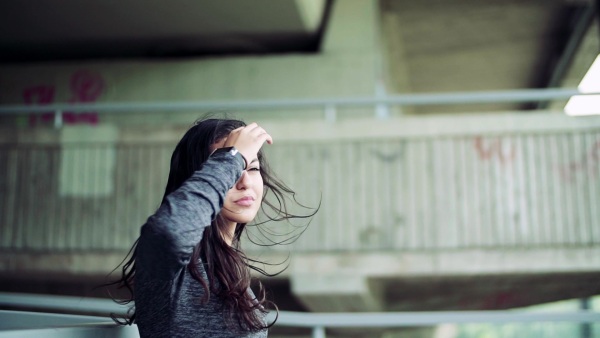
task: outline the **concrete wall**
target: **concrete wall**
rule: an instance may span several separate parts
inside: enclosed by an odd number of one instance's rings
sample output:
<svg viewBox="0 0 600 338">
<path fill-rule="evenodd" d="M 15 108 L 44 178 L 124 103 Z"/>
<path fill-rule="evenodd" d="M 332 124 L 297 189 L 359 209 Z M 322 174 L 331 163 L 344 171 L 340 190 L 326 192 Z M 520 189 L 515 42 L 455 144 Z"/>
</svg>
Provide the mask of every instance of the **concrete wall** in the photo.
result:
<svg viewBox="0 0 600 338">
<path fill-rule="evenodd" d="M 270 99 L 361 96 L 372 96 L 375 90 L 375 69 L 378 52 L 376 44 L 377 1 L 348 0 L 335 2 L 322 44 L 321 52 L 316 54 L 297 54 L 266 56 L 254 56 L 176 60 L 91 61 L 87 62 L 7 65 L 0 67 L 0 104 L 11 104 L 78 102 L 147 102 Z M 171 112 L 154 114 L 131 114 L 99 115 L 99 123 L 128 123 L 141 124 L 164 123 L 188 125 L 205 112 L 190 112 L 184 113 Z M 248 118 L 279 118 L 287 115 L 295 118 L 312 117 L 322 117 L 322 111 L 277 111 L 264 114 L 244 114 Z M 28 121 L 21 119 L 19 124 L 26 125 Z"/>
<path fill-rule="evenodd" d="M 332 125 L 325 122 L 306 123 L 304 130 L 292 129 L 288 123 L 266 123 L 277 144 L 265 147 L 275 172 L 297 191 L 300 201 L 309 206 L 323 205 L 310 226 L 293 247 L 295 251 L 436 250 L 453 248 L 557 246 L 598 244 L 600 240 L 599 178 L 600 126 L 598 119 L 579 120 L 552 114 L 455 117 L 452 127 L 446 118 L 369 120 L 358 120 Z M 1 247 L 11 250 L 126 250 L 136 238 L 139 227 L 160 203 L 168 170 L 170 154 L 182 132 L 181 128 L 81 126 L 54 131 L 4 130 L 0 146 L 0 185 L 3 189 L 0 217 L 2 226 Z M 280 233 L 294 229 L 278 224 L 274 229 Z M 256 232 L 251 230 L 254 239 L 269 241 Z M 273 250 L 289 250 L 282 246 Z"/>
</svg>

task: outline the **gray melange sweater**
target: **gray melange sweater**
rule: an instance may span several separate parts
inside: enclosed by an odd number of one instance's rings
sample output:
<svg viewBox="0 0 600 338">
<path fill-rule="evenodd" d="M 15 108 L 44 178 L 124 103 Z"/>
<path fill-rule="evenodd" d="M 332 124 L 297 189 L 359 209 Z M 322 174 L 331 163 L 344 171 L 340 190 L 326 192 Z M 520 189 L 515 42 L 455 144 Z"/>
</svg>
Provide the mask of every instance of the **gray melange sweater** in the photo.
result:
<svg viewBox="0 0 600 338">
<path fill-rule="evenodd" d="M 141 229 L 141 234 L 137 248 L 135 284 L 136 321 L 142 338 L 175 337 L 267 337 L 267 330 L 252 334 L 236 332 L 226 325 L 218 297 L 213 294 L 205 305 L 201 302 L 204 292 L 202 285 L 191 276 L 187 267 L 194 247 L 201 240 L 204 231 L 221 209 L 226 193 L 235 183 L 241 175 L 243 167 L 234 157 L 227 153 L 218 153 L 210 157 L 199 171 L 195 172 L 179 189 L 170 194 L 154 215 L 150 216 Z M 206 279 L 206 272 L 202 270 L 202 273 Z"/>
</svg>

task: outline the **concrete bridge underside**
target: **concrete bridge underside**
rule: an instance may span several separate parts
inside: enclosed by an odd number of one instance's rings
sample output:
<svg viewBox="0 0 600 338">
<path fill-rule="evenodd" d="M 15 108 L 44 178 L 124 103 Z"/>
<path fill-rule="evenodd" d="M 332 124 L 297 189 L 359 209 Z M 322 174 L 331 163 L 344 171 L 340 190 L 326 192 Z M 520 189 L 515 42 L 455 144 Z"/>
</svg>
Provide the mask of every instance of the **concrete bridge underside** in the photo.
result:
<svg viewBox="0 0 600 338">
<path fill-rule="evenodd" d="M 417 311 L 506 309 L 600 294 L 599 248 L 569 248 L 560 250 L 527 249 L 507 251 L 483 250 L 468 250 L 448 252 L 342 253 L 293 253 L 289 267 L 276 277 L 261 277 L 282 310 L 324 312 Z M 0 256 L 1 276 L 0 291 L 97 296 L 106 297 L 105 292 L 94 288 L 106 281 L 106 272 L 115 268 L 124 257 L 123 252 L 101 253 L 4 253 Z M 261 255 L 261 259 L 268 262 L 282 261 L 283 255 Z M 272 267 L 269 272 L 277 271 L 277 267 Z"/>
</svg>

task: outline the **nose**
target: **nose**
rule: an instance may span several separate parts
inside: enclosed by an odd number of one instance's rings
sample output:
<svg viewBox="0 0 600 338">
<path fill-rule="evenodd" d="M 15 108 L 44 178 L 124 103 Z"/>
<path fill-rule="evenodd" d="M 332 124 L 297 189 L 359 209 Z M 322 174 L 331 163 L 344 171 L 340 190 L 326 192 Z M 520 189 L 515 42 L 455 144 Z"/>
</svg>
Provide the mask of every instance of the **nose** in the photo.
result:
<svg viewBox="0 0 600 338">
<path fill-rule="evenodd" d="M 252 185 L 252 179 L 248 173 L 245 169 L 242 173 L 241 177 L 239 179 L 236 183 L 236 189 L 240 190 L 244 190 L 250 188 Z"/>
</svg>

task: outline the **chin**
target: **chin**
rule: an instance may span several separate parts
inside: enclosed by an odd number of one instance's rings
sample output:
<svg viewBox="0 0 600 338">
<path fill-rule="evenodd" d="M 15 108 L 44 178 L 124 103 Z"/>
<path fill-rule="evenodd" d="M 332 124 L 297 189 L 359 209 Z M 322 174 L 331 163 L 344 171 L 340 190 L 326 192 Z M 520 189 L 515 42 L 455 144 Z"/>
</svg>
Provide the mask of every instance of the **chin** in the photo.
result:
<svg viewBox="0 0 600 338">
<path fill-rule="evenodd" d="M 237 223 L 249 223 L 254 219 L 252 218 L 234 217 L 230 218 L 228 218 L 229 221 Z"/>
<path fill-rule="evenodd" d="M 253 221 L 256 215 L 256 214 L 247 215 L 243 214 L 224 213 L 223 216 L 229 221 L 237 223 L 249 223 Z"/>
</svg>

